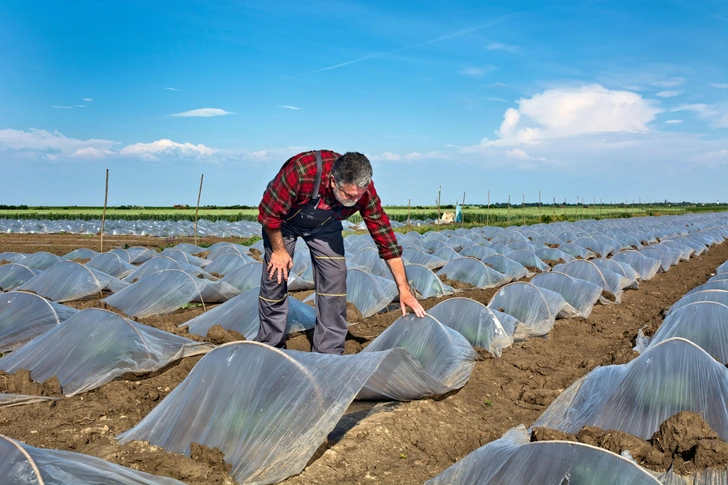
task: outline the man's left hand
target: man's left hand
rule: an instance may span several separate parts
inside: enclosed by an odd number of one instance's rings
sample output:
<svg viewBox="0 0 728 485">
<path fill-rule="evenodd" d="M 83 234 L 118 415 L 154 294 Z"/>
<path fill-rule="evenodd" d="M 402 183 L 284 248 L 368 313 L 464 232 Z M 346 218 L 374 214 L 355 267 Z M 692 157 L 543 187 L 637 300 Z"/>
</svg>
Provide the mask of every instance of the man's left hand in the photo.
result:
<svg viewBox="0 0 728 485">
<path fill-rule="evenodd" d="M 426 314 L 425 310 L 413 294 L 409 291 L 400 291 L 400 302 L 403 318 L 406 314 L 406 307 L 409 306 L 414 312 L 418 317 L 423 318 Z"/>
</svg>

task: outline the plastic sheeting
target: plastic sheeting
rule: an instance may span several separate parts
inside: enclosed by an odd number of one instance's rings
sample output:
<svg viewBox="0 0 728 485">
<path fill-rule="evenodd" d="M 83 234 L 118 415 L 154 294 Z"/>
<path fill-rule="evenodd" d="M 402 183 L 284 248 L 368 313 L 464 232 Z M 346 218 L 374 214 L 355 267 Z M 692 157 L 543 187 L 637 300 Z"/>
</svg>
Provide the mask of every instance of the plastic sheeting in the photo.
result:
<svg viewBox="0 0 728 485">
<path fill-rule="evenodd" d="M 11 407 L 21 405 L 58 400 L 58 398 L 42 396 L 2 393 L 0 396 L 0 408 L 7 407 Z"/>
<path fill-rule="evenodd" d="M 127 249 L 127 253 L 129 256 L 129 263 L 136 264 L 142 264 L 158 255 L 155 250 L 143 247 L 135 246 Z"/>
<path fill-rule="evenodd" d="M 396 298 L 399 294 L 397 286 L 394 281 L 376 276 L 357 269 L 352 269 L 347 271 L 347 300 L 356 306 L 364 318 L 370 317 L 383 309 Z"/>
<path fill-rule="evenodd" d="M 605 258 L 616 251 L 612 245 L 608 245 L 589 237 L 580 237 L 573 241 L 574 245 L 580 246 L 591 251 L 600 257 Z"/>
<path fill-rule="evenodd" d="M 497 314 L 481 303 L 468 298 L 451 298 L 440 303 L 430 309 L 427 314 L 437 319 L 440 323 L 457 331 L 467 339 L 471 345 L 485 349 L 495 356 L 500 357 L 504 348 L 512 345 L 513 339 L 506 331 Z M 513 328 L 509 334 L 513 335 Z"/>
<path fill-rule="evenodd" d="M 14 291 L 0 294 L 0 352 L 6 352 L 14 349 L 47 331 L 74 315 L 78 310 L 49 301 L 35 294 Z"/>
<path fill-rule="evenodd" d="M 726 261 L 717 268 L 716 273 L 719 274 L 728 274 L 728 261 Z"/>
<path fill-rule="evenodd" d="M 592 259 L 597 256 L 591 251 L 580 246 L 570 243 L 560 245 L 559 250 L 560 250 L 576 258 L 587 259 Z"/>
<path fill-rule="evenodd" d="M 438 277 L 444 275 L 447 279 L 463 282 L 472 286 L 480 288 L 488 288 L 497 287 L 512 281 L 512 277 L 503 274 L 487 266 L 480 260 L 466 257 L 453 260 L 447 263 L 441 270 L 437 272 Z"/>
<path fill-rule="evenodd" d="M 620 303 L 623 290 L 629 283 L 627 279 L 620 275 L 608 270 L 598 267 L 589 261 L 577 260 L 568 263 L 555 266 L 552 271 L 561 272 L 578 279 L 582 279 L 591 282 L 603 288 L 603 297 L 600 301 L 604 303 Z"/>
<path fill-rule="evenodd" d="M 96 251 L 90 249 L 84 248 L 79 248 L 63 256 L 65 259 L 72 260 L 84 260 L 88 259 L 89 260 L 100 254 Z"/>
<path fill-rule="evenodd" d="M 0 435 L 0 476 L 6 477 L 4 483 L 14 483 L 32 485 L 96 484 L 113 485 L 185 485 L 181 482 L 170 478 L 157 476 L 111 463 L 95 457 L 73 452 L 33 447 Z"/>
<path fill-rule="evenodd" d="M 442 247 L 433 253 L 433 256 L 437 257 L 445 261 L 450 261 L 462 257 L 462 256 L 453 249 L 449 247 Z"/>
<path fill-rule="evenodd" d="M 704 284 L 694 288 L 687 293 L 688 296 L 692 294 L 700 291 L 711 290 L 723 290 L 728 291 L 728 280 L 718 280 L 716 281 L 710 281 Z"/>
<path fill-rule="evenodd" d="M 208 273 L 223 276 L 229 274 L 233 271 L 240 268 L 246 264 L 254 261 L 250 256 L 243 256 L 237 253 L 229 254 L 222 255 L 213 260 L 205 269 Z"/>
<path fill-rule="evenodd" d="M 627 263 L 623 263 L 609 259 L 599 258 L 590 261 L 599 268 L 608 270 L 623 276 L 629 283 L 623 289 L 636 289 L 640 286 L 638 282 L 639 274 Z"/>
<path fill-rule="evenodd" d="M 63 258 L 47 252 L 38 252 L 28 256 L 22 260 L 22 264 L 34 270 L 38 270 L 42 271 L 47 269 L 59 262 L 64 260 Z"/>
<path fill-rule="evenodd" d="M 535 250 L 535 255 L 543 261 L 546 262 L 550 262 L 563 263 L 571 261 L 575 259 L 575 257 L 565 252 L 558 249 L 550 248 L 543 248 Z"/>
<path fill-rule="evenodd" d="M 627 364 L 602 367 L 597 368 L 573 384 L 557 398 L 533 426 L 542 426 L 570 433 L 577 433 L 584 425 L 623 431 L 647 440 L 656 432 L 663 421 L 681 411 L 690 411 L 700 414 L 716 433 L 725 441 L 728 436 L 728 411 L 724 403 L 724 397 L 728 392 L 728 369 L 695 344 L 680 338 L 672 338 L 656 344 Z"/>
<path fill-rule="evenodd" d="M 528 269 L 532 268 L 542 272 L 546 272 L 550 270 L 550 266 L 545 263 L 532 252 L 528 250 L 516 250 L 508 253 L 507 257 L 519 263 Z"/>
<path fill-rule="evenodd" d="M 412 288 L 418 292 L 422 298 L 440 297 L 454 293 L 454 288 L 441 282 L 435 273 L 425 266 L 416 264 L 408 264 L 405 269 L 408 280 Z"/>
<path fill-rule="evenodd" d="M 484 246 L 478 245 L 474 245 L 464 249 L 459 253 L 461 257 L 473 257 L 482 260 L 487 257 L 499 254 L 494 250 L 490 248 Z"/>
<path fill-rule="evenodd" d="M 675 303 L 668 311 L 668 315 L 677 309 L 692 303 L 706 301 L 710 301 L 723 304 L 728 306 L 728 290 L 716 289 L 710 289 L 706 290 L 702 290 L 687 294 Z"/>
<path fill-rule="evenodd" d="M 584 318 L 588 318 L 592 311 L 602 292 L 601 287 L 585 280 L 574 278 L 566 274 L 555 271 L 540 274 L 533 277 L 529 282 L 538 287 L 553 291 L 561 295 L 567 303 L 576 310 L 578 316 Z"/>
<path fill-rule="evenodd" d="M 418 319 L 400 318 L 372 343 L 369 348 L 381 339 L 420 352 L 422 364 L 400 347 L 343 356 L 279 350 L 256 342 L 239 342 L 222 345 L 209 353 L 196 365 L 185 380 L 179 385 L 135 427 L 117 437 L 122 444 L 132 440 L 144 440 L 172 452 L 189 454 L 191 441 L 221 449 L 232 466 L 232 476 L 240 483 L 275 483 L 301 471 L 356 396 L 367 386 L 365 394 L 376 392 L 379 399 L 391 392 L 412 398 L 464 384 L 477 356 L 464 338 L 431 318 Z M 439 382 L 423 369 L 433 366 L 445 382 Z M 444 355 L 429 356 L 428 352 L 440 352 Z"/>
<path fill-rule="evenodd" d="M 494 255 L 481 259 L 486 265 L 503 274 L 510 277 L 514 280 L 522 279 L 528 276 L 529 272 L 523 265 L 503 255 Z"/>
<path fill-rule="evenodd" d="M 15 289 L 36 276 L 36 272 L 21 264 L 13 263 L 0 266 L 0 290 L 8 291 Z"/>
<path fill-rule="evenodd" d="M 104 253 L 96 256 L 86 263 L 86 266 L 97 270 L 116 278 L 122 279 L 136 270 L 137 268 L 119 257 L 116 253 Z"/>
<path fill-rule="evenodd" d="M 565 316 L 575 316 L 576 312 L 564 299 L 560 294 L 525 282 L 517 282 L 506 285 L 497 292 L 488 304 L 489 308 L 512 315 L 520 322 L 516 329 L 514 336 L 516 340 L 524 339 L 529 337 L 546 335 L 553 327 L 556 318 L 561 314 Z"/>
<path fill-rule="evenodd" d="M 530 435 L 522 425 L 509 431 L 500 439 L 487 444 L 468 455 L 436 477 L 426 482 L 425 485 L 624 485 L 659 485 L 659 481 L 633 461 L 606 450 L 585 444 L 560 441 L 552 441 L 530 442 Z"/>
<path fill-rule="evenodd" d="M 656 259 L 660 260 L 661 266 L 662 271 L 668 271 L 671 266 L 676 264 L 679 260 L 679 254 L 673 251 L 669 252 L 662 250 L 662 251 L 652 246 L 644 248 L 640 249 L 639 252 L 645 256 Z"/>
<path fill-rule="evenodd" d="M 197 342 L 125 319 L 114 313 L 100 309 L 85 309 L 0 360 L 0 368 L 10 374 L 22 369 L 30 370 L 32 379 L 40 383 L 54 376 L 59 379 L 64 395 L 70 396 L 96 388 L 127 372 L 150 372 L 161 368 L 173 361 L 188 356 L 207 352 L 215 347 L 211 344 Z"/>
<path fill-rule="evenodd" d="M 17 288 L 18 290 L 31 291 L 57 302 L 73 301 L 93 296 L 100 295 L 102 290 L 119 291 L 126 288 L 128 284 L 111 276 L 72 261 L 60 261 Z"/>
<path fill-rule="evenodd" d="M 4 252 L 0 254 L 0 262 L 19 263 L 26 259 L 27 255 L 21 253 L 11 252 Z"/>
<path fill-rule="evenodd" d="M 197 257 L 180 250 L 172 248 L 168 248 L 162 251 L 161 255 L 169 257 L 179 262 L 184 263 L 191 264 L 199 267 L 204 268 L 212 262 L 212 261 Z"/>
<path fill-rule="evenodd" d="M 196 277 L 202 277 L 208 279 L 215 279 L 210 274 L 198 267 L 187 263 L 180 262 L 166 256 L 157 256 L 144 263 L 133 272 L 124 278 L 125 282 L 133 283 L 148 275 L 165 270 L 174 269 L 184 271 L 189 274 Z"/>
<path fill-rule="evenodd" d="M 386 263 L 380 258 L 376 249 L 372 248 L 365 248 L 360 250 L 352 256 L 347 256 L 347 261 L 367 269 L 372 274 L 385 278 L 392 279 L 391 271 L 389 269 Z"/>
<path fill-rule="evenodd" d="M 438 258 L 437 257 L 415 249 L 409 248 L 403 250 L 402 258 L 408 262 L 414 264 L 420 264 L 432 270 L 441 268 L 447 263 L 446 261 Z"/>
<path fill-rule="evenodd" d="M 190 334 L 206 336 L 210 328 L 218 323 L 226 330 L 234 330 L 244 335 L 246 339 L 254 339 L 258 332 L 260 324 L 258 311 L 259 287 L 255 287 L 212 309 L 180 325 L 180 327 L 188 327 Z M 316 319 L 316 309 L 289 296 L 288 323 L 286 332 L 290 333 L 314 328 Z"/>
<path fill-rule="evenodd" d="M 252 262 L 254 263 L 249 263 L 227 275 L 221 280 L 243 292 L 260 285 L 263 268 L 263 264 L 259 262 Z"/>
<path fill-rule="evenodd" d="M 661 260 L 655 259 L 647 256 L 636 250 L 629 250 L 615 254 L 611 259 L 618 262 L 629 264 L 638 274 L 640 279 L 644 281 L 652 279 L 661 269 Z"/>
<path fill-rule="evenodd" d="M 665 340 L 675 337 L 683 338 L 696 344 L 718 361 L 724 364 L 728 364 L 728 306 L 717 302 L 704 301 L 687 304 L 671 311 L 651 340 L 647 348 L 654 346 Z"/>
<path fill-rule="evenodd" d="M 200 297 L 200 288 L 195 278 L 180 270 L 164 270 L 144 277 L 132 285 L 106 298 L 102 301 L 120 310 L 130 317 L 144 318 L 169 313 L 179 309 L 186 304 Z"/>
</svg>

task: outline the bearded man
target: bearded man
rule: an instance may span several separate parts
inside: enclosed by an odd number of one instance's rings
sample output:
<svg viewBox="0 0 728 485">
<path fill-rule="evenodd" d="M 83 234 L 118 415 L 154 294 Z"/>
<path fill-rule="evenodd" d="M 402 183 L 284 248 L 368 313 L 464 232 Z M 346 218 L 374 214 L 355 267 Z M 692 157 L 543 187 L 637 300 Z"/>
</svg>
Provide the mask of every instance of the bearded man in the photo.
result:
<svg viewBox="0 0 728 485">
<path fill-rule="evenodd" d="M 378 249 L 379 255 L 387 264 L 397 285 L 402 314 L 406 315 L 406 307 L 410 307 L 418 317 L 424 317 L 425 311 L 410 290 L 401 256 L 402 248 L 398 245 L 388 217 L 383 210 L 372 180 L 372 166 L 363 154 L 352 152 L 341 155 L 328 149 L 301 153 L 287 160 L 273 180 L 269 183 L 259 206 L 259 222 L 263 225 L 264 269 L 261 280 L 259 300 L 260 329 L 255 340 L 279 348 L 285 344 L 288 307 L 287 280 L 293 264 L 293 256 L 297 238 L 302 237 L 311 252 L 316 293 L 316 323 L 311 351 L 330 354 L 342 354 L 348 329 L 346 318 L 346 282 L 347 272 L 341 221 L 359 211 Z"/>
</svg>

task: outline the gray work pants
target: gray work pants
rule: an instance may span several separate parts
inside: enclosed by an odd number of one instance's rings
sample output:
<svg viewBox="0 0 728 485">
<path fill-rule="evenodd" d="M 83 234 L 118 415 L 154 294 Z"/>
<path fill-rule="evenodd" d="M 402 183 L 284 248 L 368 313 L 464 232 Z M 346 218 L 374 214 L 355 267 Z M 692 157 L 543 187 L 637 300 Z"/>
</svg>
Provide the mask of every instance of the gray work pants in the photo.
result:
<svg viewBox="0 0 728 485">
<path fill-rule="evenodd" d="M 316 293 L 316 323 L 313 339 L 312 352 L 343 355 L 345 338 L 348 330 L 346 318 L 346 278 L 347 274 L 341 221 L 333 221 L 311 229 L 303 229 L 284 222 L 281 228 L 284 244 L 289 254 L 293 258 L 297 237 L 302 237 L 311 252 Z M 277 278 L 270 279 L 266 270 L 272 253 L 271 244 L 264 229 L 263 236 L 265 252 L 259 299 L 260 328 L 255 340 L 281 349 L 285 343 L 288 309 L 287 281 L 277 284 Z"/>
</svg>

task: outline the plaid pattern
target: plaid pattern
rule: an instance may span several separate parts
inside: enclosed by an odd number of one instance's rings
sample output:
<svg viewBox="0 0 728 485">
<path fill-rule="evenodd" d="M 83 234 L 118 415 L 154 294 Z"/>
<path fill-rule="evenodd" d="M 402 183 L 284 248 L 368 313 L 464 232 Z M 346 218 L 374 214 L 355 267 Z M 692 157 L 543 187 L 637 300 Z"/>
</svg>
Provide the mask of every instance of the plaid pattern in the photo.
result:
<svg viewBox="0 0 728 485">
<path fill-rule="evenodd" d="M 258 221 L 267 229 L 279 229 L 286 216 L 294 209 L 308 204 L 312 198 L 315 179 L 316 163 L 315 151 L 310 151 L 299 154 L 287 160 L 265 191 L 259 207 Z M 403 249 L 398 245 L 388 217 L 381 207 L 381 202 L 373 183 L 370 183 L 363 197 L 351 208 L 344 207 L 338 203 L 327 180 L 335 160 L 341 156 L 337 152 L 322 149 L 322 178 L 319 193 L 324 204 L 339 211 L 338 220 L 345 219 L 359 211 L 379 251 L 379 256 L 384 260 L 400 257 Z"/>
</svg>

